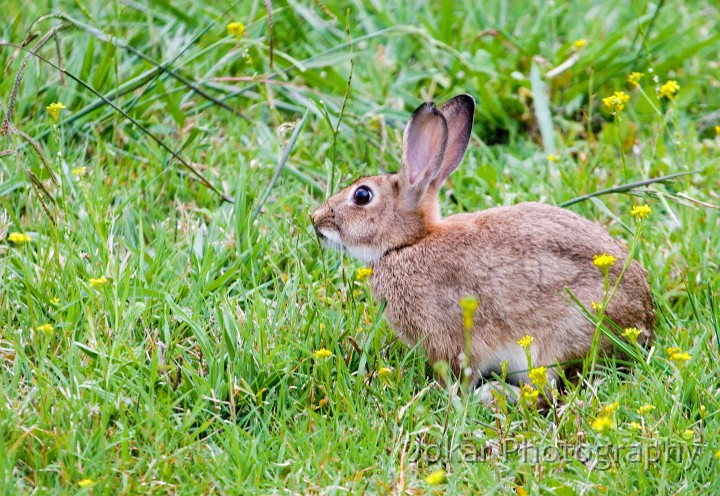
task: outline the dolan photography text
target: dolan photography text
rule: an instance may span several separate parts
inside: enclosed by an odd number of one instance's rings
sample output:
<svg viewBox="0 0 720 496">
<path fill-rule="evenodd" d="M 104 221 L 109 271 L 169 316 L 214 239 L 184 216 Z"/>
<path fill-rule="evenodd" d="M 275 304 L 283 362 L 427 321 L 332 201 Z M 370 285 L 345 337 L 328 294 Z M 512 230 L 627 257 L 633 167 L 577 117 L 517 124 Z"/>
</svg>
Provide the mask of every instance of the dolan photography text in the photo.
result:
<svg viewBox="0 0 720 496">
<path fill-rule="evenodd" d="M 653 442 L 622 444 L 598 444 L 561 442 L 554 444 L 536 444 L 509 439 L 502 441 L 483 441 L 476 440 L 450 446 L 446 443 L 435 443 L 416 438 L 409 447 L 408 458 L 413 462 L 428 465 L 445 462 L 461 461 L 465 462 L 506 461 L 518 461 L 529 464 L 540 464 L 577 461 L 598 470 L 608 470 L 615 466 L 623 466 L 627 464 L 636 464 L 645 468 L 661 463 L 669 462 L 682 465 L 686 469 L 691 467 L 704 450 L 704 445 L 697 443 L 684 443 L 679 441 L 659 440 Z"/>
</svg>

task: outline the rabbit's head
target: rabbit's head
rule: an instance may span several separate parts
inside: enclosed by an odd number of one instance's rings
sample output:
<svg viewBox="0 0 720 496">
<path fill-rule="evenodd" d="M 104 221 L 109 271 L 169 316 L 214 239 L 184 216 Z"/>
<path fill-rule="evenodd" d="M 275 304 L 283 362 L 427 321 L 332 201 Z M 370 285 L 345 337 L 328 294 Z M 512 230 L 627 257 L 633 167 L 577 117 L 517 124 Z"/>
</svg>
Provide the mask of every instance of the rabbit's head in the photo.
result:
<svg viewBox="0 0 720 496">
<path fill-rule="evenodd" d="M 430 232 L 440 218 L 437 196 L 440 186 L 457 167 L 464 157 L 471 133 L 475 104 L 473 98 L 467 95 L 458 95 L 437 109 L 433 102 L 426 102 L 415 110 L 404 132 L 401 168 L 398 173 L 363 177 L 330 198 L 311 215 L 317 234 L 324 243 L 334 248 L 345 249 L 352 255 L 366 263 L 374 263 L 388 251 L 416 243 Z"/>
</svg>

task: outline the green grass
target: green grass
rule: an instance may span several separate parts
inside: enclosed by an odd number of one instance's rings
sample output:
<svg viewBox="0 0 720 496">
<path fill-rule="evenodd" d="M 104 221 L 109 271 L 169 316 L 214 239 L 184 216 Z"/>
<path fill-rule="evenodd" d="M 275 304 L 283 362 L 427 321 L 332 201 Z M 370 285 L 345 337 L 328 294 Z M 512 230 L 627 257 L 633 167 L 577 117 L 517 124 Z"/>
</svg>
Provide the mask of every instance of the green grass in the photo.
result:
<svg viewBox="0 0 720 496">
<path fill-rule="evenodd" d="M 3 493 L 134 494 L 157 493 L 297 494 L 514 493 L 520 487 L 532 494 L 665 494 L 718 492 L 720 285 L 720 211 L 705 204 L 720 204 L 720 91 L 720 11 L 714 1 L 543 1 L 341 2 L 272 2 L 272 39 L 265 2 L 18 2 L 4 2 L 0 38 L 18 46 L 31 28 L 36 43 L 54 27 L 65 26 L 37 52 L 56 66 L 59 46 L 66 77 L 46 61 L 30 57 L 16 93 L 12 132 L 0 137 L 0 483 Z M 445 215 L 533 199 L 556 204 L 602 189 L 686 171 L 698 173 L 620 194 L 603 195 L 568 207 L 604 225 L 617 237 L 632 240 L 631 205 L 646 202 L 654 209 L 643 231 L 638 257 L 647 268 L 657 306 L 657 341 L 646 362 L 627 371 L 605 366 L 560 409 L 538 414 L 515 405 L 488 407 L 438 388 L 423 353 L 396 341 L 366 283 L 354 280 L 358 262 L 319 249 L 307 214 L 352 177 L 398 168 L 402 129 L 411 111 L 425 99 L 443 100 L 462 91 L 477 97 L 478 109 L 468 157 L 440 194 Z M 6 112 L 25 53 L 0 45 L 0 99 Z M 632 95 L 617 124 L 600 100 L 620 89 Z M 657 100 L 652 74 L 681 85 L 676 101 Z M 597 432 L 590 426 L 604 406 L 616 401 L 615 428 Z M 675 366 L 665 350 L 674 345 L 693 355 L 687 365 Z M 44 107 L 59 100 L 67 106 L 56 128 Z M 631 71 L 644 72 L 644 97 L 624 81 Z M 247 25 L 241 41 L 227 35 L 226 24 L 235 19 Z M 235 201 L 231 204 L 197 180 L 191 168 Z M 438 468 L 448 472 L 444 481 L 432 487 L 423 479 Z M 15 244 L 7 238 L 12 231 L 30 234 L 31 243 Z M 570 68 L 550 79 L 546 74 L 570 58 Z M 328 360 L 314 358 L 321 347 L 334 353 Z M 108 283 L 92 287 L 89 279 L 103 276 Z M 641 416 L 636 410 L 647 403 L 656 408 Z M 84 178 L 71 172 L 86 166 Z"/>
</svg>

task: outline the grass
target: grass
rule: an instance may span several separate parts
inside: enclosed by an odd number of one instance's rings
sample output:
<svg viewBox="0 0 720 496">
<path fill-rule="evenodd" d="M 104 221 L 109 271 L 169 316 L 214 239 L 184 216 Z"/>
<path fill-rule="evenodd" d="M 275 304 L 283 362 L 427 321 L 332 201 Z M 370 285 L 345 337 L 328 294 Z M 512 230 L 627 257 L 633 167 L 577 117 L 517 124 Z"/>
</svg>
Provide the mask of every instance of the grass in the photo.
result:
<svg viewBox="0 0 720 496">
<path fill-rule="evenodd" d="M 0 136 L 0 474 L 4 493 L 107 494 L 182 493 L 419 494 L 423 493 L 636 494 L 714 493 L 718 491 L 720 276 L 718 271 L 720 166 L 719 9 L 713 2 L 646 1 L 472 2 L 272 2 L 272 15 L 263 2 L 26 2 L 6 1 L 0 38 L 18 46 L 30 32 L 38 36 L 22 51 L 0 45 L 0 96 L 4 116 L 14 99 L 10 133 Z M 687 171 L 695 173 L 623 192 L 600 195 L 567 207 L 605 225 L 618 238 L 633 239 L 630 205 L 648 202 L 653 211 L 644 228 L 637 256 L 648 269 L 657 308 L 657 341 L 645 361 L 629 371 L 606 365 L 560 409 L 542 413 L 504 404 L 488 407 L 439 389 L 422 351 L 401 345 L 382 319 L 382 306 L 354 275 L 359 263 L 319 249 L 307 213 L 353 177 L 398 168 L 402 128 L 411 111 L 424 99 L 443 100 L 462 91 L 479 101 L 469 155 L 441 193 L 445 215 L 533 199 L 557 205 L 597 191 Z M 621 89 L 632 97 L 615 120 L 601 99 Z M 676 100 L 657 99 L 653 77 L 681 85 Z M 686 364 L 673 364 L 665 348 L 677 346 L 692 356 Z M 247 29 L 240 40 L 227 34 L 227 22 L 242 21 Z M 53 101 L 66 104 L 56 125 L 44 108 Z M 633 71 L 643 72 L 642 93 L 624 80 Z M 47 41 L 21 70 L 24 56 L 48 33 Z M 592 423 L 606 413 L 614 426 L 597 432 Z M 11 243 L 11 232 L 28 233 L 31 243 Z M 321 347 L 333 353 L 328 359 L 314 357 Z M 233 199 L 224 202 L 207 184 Z"/>
</svg>

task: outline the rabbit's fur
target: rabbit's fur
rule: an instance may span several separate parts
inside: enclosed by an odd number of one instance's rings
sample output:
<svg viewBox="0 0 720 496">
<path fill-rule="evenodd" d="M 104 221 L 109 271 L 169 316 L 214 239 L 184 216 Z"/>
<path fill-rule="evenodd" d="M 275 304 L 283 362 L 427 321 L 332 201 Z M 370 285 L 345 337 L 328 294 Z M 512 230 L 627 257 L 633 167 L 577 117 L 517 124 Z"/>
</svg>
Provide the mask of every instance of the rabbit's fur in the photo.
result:
<svg viewBox="0 0 720 496">
<path fill-rule="evenodd" d="M 526 203 L 440 218 L 437 190 L 464 157 L 470 135 L 474 111 L 474 99 L 460 94 L 438 109 L 429 101 L 414 112 L 404 133 L 402 167 L 398 173 L 364 177 L 333 196 L 311 215 L 317 233 L 325 243 L 348 252 L 372 266 L 371 287 L 375 298 L 387 301 L 385 315 L 401 339 L 412 346 L 420 341 L 431 362 L 445 360 L 457 375 L 461 372 L 466 346 L 462 311 L 458 301 L 467 296 L 477 297 L 479 304 L 473 320 L 470 363 L 473 379 L 500 372 L 502 362 L 509 361 L 507 381 L 513 384 L 528 383 L 526 354 L 517 341 L 526 334 L 535 338 L 530 348 L 533 366 L 549 366 L 586 357 L 590 349 L 595 328 L 568 299 L 567 287 L 587 309 L 604 298 L 603 275 L 593 264 L 593 256 L 605 253 L 618 257 L 610 272 L 611 283 L 617 279 L 627 257 L 626 249 L 601 227 L 568 210 L 538 203 Z M 637 327 L 643 330 L 639 342 L 652 338 L 654 315 L 651 295 L 645 272 L 638 262 L 631 261 L 605 314 L 621 328 Z M 372 196 L 367 204 L 358 205 L 358 188 L 369 189 Z M 600 344 L 605 353 L 612 347 L 606 338 Z"/>
</svg>

